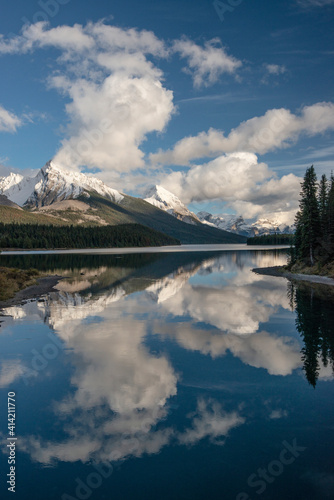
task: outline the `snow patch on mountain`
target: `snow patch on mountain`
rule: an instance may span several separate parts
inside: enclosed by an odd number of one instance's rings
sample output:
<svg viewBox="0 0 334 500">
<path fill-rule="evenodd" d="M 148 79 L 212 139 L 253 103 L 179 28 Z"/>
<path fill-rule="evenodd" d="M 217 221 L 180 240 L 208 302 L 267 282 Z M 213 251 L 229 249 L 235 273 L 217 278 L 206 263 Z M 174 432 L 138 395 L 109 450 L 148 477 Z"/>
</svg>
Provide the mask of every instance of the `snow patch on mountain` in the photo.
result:
<svg viewBox="0 0 334 500">
<path fill-rule="evenodd" d="M 4 177 L 1 178 L 0 184 L 0 188 L 3 190 L 8 190 L 20 182 L 23 178 L 23 176 L 19 174 L 11 173 L 8 176 Z"/>
<path fill-rule="evenodd" d="M 9 176 L 0 178 L 0 193 L 6 196 L 10 200 L 22 207 L 26 201 L 33 191 L 35 185 L 37 181 L 36 178 L 24 177 L 19 174 L 11 173 Z"/>
<path fill-rule="evenodd" d="M 145 196 L 144 200 L 154 206 L 163 210 L 177 218 L 187 223 L 192 224 L 196 224 L 200 222 L 197 216 L 192 212 L 183 204 L 179 198 L 161 186 L 155 185 L 148 190 Z"/>
</svg>

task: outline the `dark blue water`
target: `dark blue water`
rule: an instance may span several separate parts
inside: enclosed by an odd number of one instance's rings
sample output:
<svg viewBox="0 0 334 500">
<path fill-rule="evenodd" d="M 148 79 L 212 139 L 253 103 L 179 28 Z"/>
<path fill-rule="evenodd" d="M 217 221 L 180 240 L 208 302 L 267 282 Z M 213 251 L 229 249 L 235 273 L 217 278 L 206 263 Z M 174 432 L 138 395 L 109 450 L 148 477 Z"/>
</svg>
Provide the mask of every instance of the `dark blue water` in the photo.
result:
<svg viewBox="0 0 334 500">
<path fill-rule="evenodd" d="M 291 286 L 285 279 L 256 275 L 250 269 L 284 263 L 286 258 L 283 252 L 244 251 L 184 254 L 1 256 L 0 264 L 18 267 L 33 267 L 67 276 L 59 285 L 59 290 L 33 302 L 7 309 L 0 328 L 0 426 L 2 446 L 0 484 L 1 498 L 32 499 L 184 500 L 223 499 L 318 500 L 334 498 L 334 386 L 333 382 L 334 326 L 333 300 L 328 287 Z M 15 496 L 7 488 L 8 461 L 7 394 L 15 391 L 16 416 L 15 443 Z"/>
</svg>

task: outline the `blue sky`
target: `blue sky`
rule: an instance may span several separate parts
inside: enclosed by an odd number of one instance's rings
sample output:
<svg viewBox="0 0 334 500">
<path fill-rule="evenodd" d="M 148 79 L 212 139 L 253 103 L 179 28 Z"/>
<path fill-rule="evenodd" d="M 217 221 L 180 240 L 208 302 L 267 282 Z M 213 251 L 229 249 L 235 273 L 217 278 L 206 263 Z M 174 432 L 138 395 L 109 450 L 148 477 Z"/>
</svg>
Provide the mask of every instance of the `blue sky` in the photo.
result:
<svg viewBox="0 0 334 500">
<path fill-rule="evenodd" d="M 296 207 L 300 178 L 308 165 L 314 163 L 318 174 L 329 173 L 333 167 L 334 107 L 334 0 L 293 0 L 273 1 L 261 0 L 191 1 L 125 0 L 121 2 L 76 0 L 23 1 L 1 2 L 0 34 L 0 165 L 0 173 L 10 169 L 38 169 L 53 156 L 63 167 L 93 172 L 114 187 L 131 194 L 142 194 L 148 184 L 159 183 L 172 191 L 194 209 L 208 208 L 213 211 L 232 211 L 253 217 L 280 213 L 282 219 L 290 220 Z"/>
</svg>

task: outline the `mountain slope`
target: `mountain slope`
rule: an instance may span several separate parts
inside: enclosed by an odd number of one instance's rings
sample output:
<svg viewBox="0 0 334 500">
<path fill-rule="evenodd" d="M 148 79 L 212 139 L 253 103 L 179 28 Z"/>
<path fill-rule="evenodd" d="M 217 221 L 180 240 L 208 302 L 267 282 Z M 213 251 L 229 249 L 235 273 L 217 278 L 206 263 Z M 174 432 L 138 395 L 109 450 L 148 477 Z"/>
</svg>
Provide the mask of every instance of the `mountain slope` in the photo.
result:
<svg viewBox="0 0 334 500">
<path fill-rule="evenodd" d="M 7 224 L 11 223 L 24 224 L 44 224 L 63 225 L 67 225 L 71 222 L 58 217 L 54 217 L 46 215 L 42 213 L 36 212 L 32 212 L 25 210 L 21 208 L 17 208 L 9 206 L 0 205 L 0 221 Z"/>
<path fill-rule="evenodd" d="M 10 200 L 4 195 L 0 195 L 0 206 L 6 206 L 18 209 L 19 210 L 23 210 L 18 205 Z"/>
<path fill-rule="evenodd" d="M 125 195 L 122 201 L 117 204 L 105 199 L 101 197 L 95 196 L 91 193 L 90 199 L 86 201 L 95 211 L 95 212 L 109 224 L 117 224 L 129 222 L 134 222 L 142 224 L 176 238 L 180 240 L 182 244 L 200 244 L 243 243 L 247 240 L 243 237 L 201 224 L 197 225 L 191 225 L 177 219 L 171 215 L 141 199 Z"/>
</svg>

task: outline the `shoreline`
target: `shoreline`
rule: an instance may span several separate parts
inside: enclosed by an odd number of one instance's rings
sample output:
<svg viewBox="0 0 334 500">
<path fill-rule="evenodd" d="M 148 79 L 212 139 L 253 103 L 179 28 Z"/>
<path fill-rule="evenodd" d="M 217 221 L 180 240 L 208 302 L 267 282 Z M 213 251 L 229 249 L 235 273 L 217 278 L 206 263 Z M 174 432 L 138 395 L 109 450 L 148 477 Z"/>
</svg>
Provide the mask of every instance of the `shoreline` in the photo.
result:
<svg viewBox="0 0 334 500">
<path fill-rule="evenodd" d="M 11 298 L 4 301 L 0 301 L 0 313 L 2 309 L 14 306 L 19 305 L 25 302 L 34 299 L 38 299 L 42 295 L 55 291 L 54 287 L 56 286 L 63 277 L 56 275 L 52 275 L 36 279 L 37 284 L 31 285 L 17 292 L 14 297 Z"/>
<path fill-rule="evenodd" d="M 264 275 L 285 278 L 291 280 L 301 281 L 326 285 L 330 286 L 334 286 L 334 279 L 324 276 L 315 275 L 311 275 L 296 273 L 292 273 L 285 270 L 283 266 L 273 266 L 275 267 L 257 268 L 252 269 L 252 273 L 253 272 L 260 275 Z"/>
<path fill-rule="evenodd" d="M 37 279 L 37 283 L 21 290 L 16 293 L 15 296 L 4 301 L 0 301 L 0 318 L 1 316 L 1 311 L 6 308 L 22 304 L 30 300 L 36 300 L 41 296 L 56 291 L 55 286 L 65 277 L 58 275 L 49 275 L 51 276 L 42 277 Z M 332 286 L 334 286 L 334 279 L 324 276 L 300 274 L 295 274 L 285 270 L 283 266 L 272 266 L 274 267 L 256 268 L 251 269 L 255 274 L 262 275 L 285 278 L 289 280 L 293 280 Z"/>
<path fill-rule="evenodd" d="M 122 254 L 145 253 L 168 253 L 212 251 L 266 251 L 290 249 L 288 245 L 256 245 L 250 246 L 245 243 L 225 243 L 223 244 L 186 244 L 174 246 L 173 245 L 156 247 L 127 247 L 105 248 L 94 248 L 49 250 L 4 250 L 0 252 L 0 256 L 17 255 L 56 255 L 69 254 L 87 254 L 91 255 L 96 254 Z"/>
</svg>

